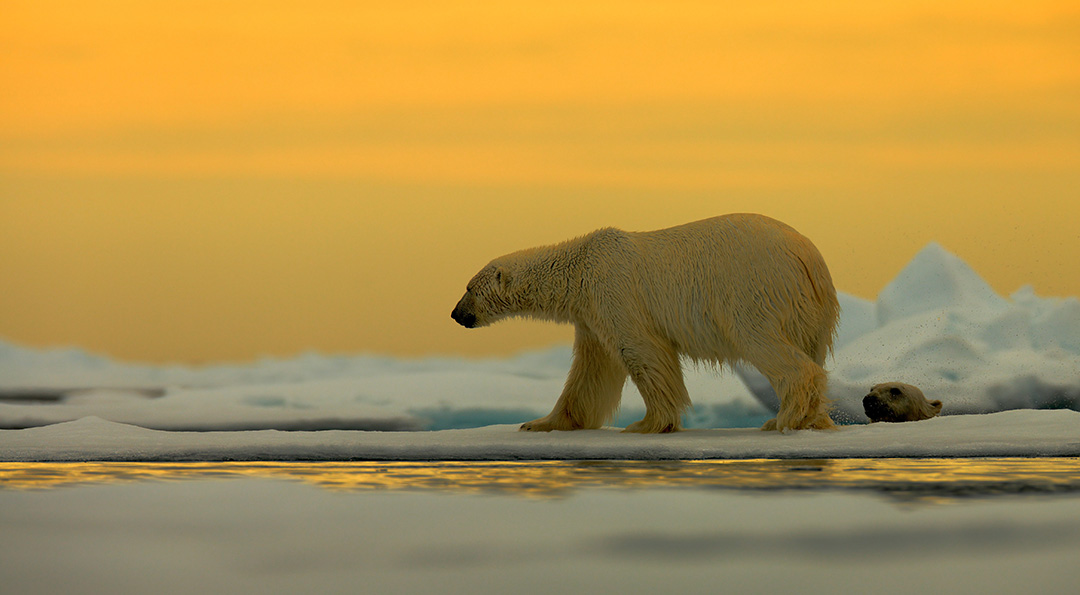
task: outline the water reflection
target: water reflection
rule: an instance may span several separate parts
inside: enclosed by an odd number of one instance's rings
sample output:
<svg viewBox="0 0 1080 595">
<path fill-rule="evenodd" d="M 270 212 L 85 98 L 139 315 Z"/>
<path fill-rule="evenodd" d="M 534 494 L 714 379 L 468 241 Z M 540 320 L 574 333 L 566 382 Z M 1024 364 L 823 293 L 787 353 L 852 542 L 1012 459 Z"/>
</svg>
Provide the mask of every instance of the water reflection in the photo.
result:
<svg viewBox="0 0 1080 595">
<path fill-rule="evenodd" d="M 947 501 L 965 497 L 1010 494 L 1080 493 L 1080 458 L 983 458 L 977 459 L 870 459 L 686 461 L 395 462 L 329 462 L 93 463 L 0 463 L 0 489 L 44 489 L 96 483 L 241 478 L 269 478 L 298 480 L 330 490 L 420 490 L 465 493 L 490 493 L 545 498 L 565 496 L 577 490 L 601 488 L 630 489 L 655 488 L 696 488 L 768 490 L 827 489 L 868 490 L 906 501 Z"/>
</svg>

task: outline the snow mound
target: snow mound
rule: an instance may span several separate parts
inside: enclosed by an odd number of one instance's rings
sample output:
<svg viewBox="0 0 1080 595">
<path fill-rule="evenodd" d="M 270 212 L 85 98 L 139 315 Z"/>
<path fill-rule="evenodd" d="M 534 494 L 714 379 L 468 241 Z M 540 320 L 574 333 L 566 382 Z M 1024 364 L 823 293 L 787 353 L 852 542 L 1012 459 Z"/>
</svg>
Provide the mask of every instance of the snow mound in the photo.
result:
<svg viewBox="0 0 1080 595">
<path fill-rule="evenodd" d="M 874 383 L 898 380 L 919 386 L 928 398 L 943 400 L 943 414 L 984 413 L 1020 408 L 1059 409 L 1080 409 L 1080 302 L 1075 298 L 1040 298 L 1027 286 L 1007 299 L 996 294 L 970 267 L 935 243 L 923 249 L 881 293 L 876 304 L 878 326 L 839 347 L 830 366 L 830 396 L 836 405 L 837 417 L 851 421 L 865 421 L 860 400 Z"/>
<path fill-rule="evenodd" d="M 876 303 L 840 293 L 841 321 L 832 359 L 827 362 L 834 419 L 842 423 L 867 423 L 860 401 L 873 385 L 893 380 L 920 386 L 927 398 L 943 400 L 943 415 L 985 413 L 1023 408 L 1080 410 L 1080 302 L 1075 298 L 1047 298 L 1036 296 L 1031 287 L 1023 287 L 1008 298 L 997 295 L 967 264 L 934 242 L 925 247 L 881 292 Z M 753 369 L 741 364 L 736 372 L 761 403 L 775 412 L 780 404 L 767 380 Z"/>
<path fill-rule="evenodd" d="M 1007 308 L 1007 302 L 1002 298 L 976 273 L 966 263 L 933 241 L 922 249 L 891 283 L 880 292 L 876 306 L 878 326 L 884 326 L 891 322 L 942 309 L 952 309 L 963 310 L 981 317 L 998 313 Z"/>
</svg>

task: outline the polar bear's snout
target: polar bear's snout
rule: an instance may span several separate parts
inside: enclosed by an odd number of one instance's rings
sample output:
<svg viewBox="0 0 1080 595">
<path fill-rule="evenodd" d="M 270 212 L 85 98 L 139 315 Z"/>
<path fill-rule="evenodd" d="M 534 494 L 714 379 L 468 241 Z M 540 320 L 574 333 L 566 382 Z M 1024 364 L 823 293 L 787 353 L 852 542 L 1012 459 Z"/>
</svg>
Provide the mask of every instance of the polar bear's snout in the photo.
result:
<svg viewBox="0 0 1080 595">
<path fill-rule="evenodd" d="M 891 412 L 887 406 L 874 394 L 869 394 L 864 397 L 862 401 L 865 413 L 869 417 L 873 420 L 882 419 L 889 416 Z"/>
<path fill-rule="evenodd" d="M 475 305 L 475 301 L 469 293 L 466 293 L 457 304 L 451 314 L 452 319 L 464 327 L 469 328 L 475 328 L 477 324 L 477 318 L 473 311 Z"/>
</svg>

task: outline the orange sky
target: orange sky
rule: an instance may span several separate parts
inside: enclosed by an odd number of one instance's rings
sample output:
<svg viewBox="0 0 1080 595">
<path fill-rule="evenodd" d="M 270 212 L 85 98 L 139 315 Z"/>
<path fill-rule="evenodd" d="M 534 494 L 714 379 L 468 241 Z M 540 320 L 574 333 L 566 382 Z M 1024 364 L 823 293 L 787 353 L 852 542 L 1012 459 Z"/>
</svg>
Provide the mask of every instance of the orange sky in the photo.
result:
<svg viewBox="0 0 1080 595">
<path fill-rule="evenodd" d="M 158 361 L 232 360 L 302 351 L 496 354 L 570 340 L 569 328 L 516 321 L 473 333 L 457 327 L 447 317 L 470 275 L 493 256 L 529 245 L 554 242 L 605 225 L 647 230 L 732 211 L 759 211 L 790 222 L 815 241 L 827 258 L 839 289 L 871 298 L 928 241 L 937 240 L 966 260 L 1002 293 L 1029 282 L 1043 295 L 1080 295 L 1080 199 L 1080 5 L 1039 2 L 908 2 L 611 3 L 401 2 L 382 8 L 355 2 L 5 2 L 0 28 L 0 271 L 0 338 L 30 345 L 72 344 L 130 359 Z"/>
</svg>

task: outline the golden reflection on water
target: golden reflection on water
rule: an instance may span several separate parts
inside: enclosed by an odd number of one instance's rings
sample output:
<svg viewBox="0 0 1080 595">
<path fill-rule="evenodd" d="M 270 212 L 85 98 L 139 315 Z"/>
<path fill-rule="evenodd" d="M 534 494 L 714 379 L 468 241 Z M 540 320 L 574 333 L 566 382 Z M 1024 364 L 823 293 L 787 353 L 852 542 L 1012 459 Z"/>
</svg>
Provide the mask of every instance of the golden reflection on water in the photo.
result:
<svg viewBox="0 0 1080 595">
<path fill-rule="evenodd" d="M 883 459 L 648 461 L 421 462 L 233 462 L 171 463 L 0 463 L 0 489 L 46 489 L 77 485 L 128 482 L 255 478 L 297 480 L 329 490 L 346 491 L 385 490 L 416 490 L 464 493 L 491 493 L 536 497 L 558 497 L 589 488 L 640 489 L 644 488 L 795 489 L 869 489 L 902 498 L 930 500 L 996 494 L 1080 492 L 1080 458 L 910 459 Z"/>
</svg>

